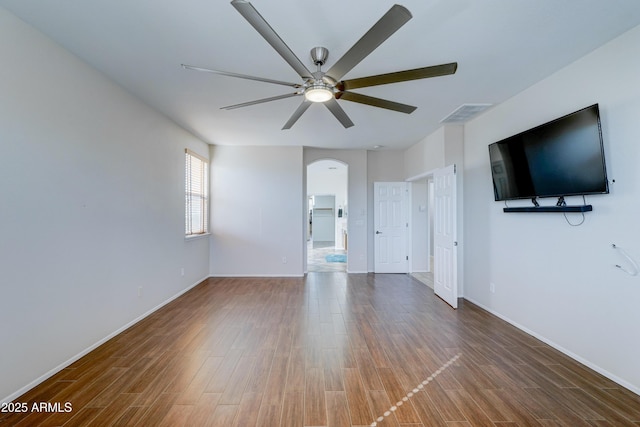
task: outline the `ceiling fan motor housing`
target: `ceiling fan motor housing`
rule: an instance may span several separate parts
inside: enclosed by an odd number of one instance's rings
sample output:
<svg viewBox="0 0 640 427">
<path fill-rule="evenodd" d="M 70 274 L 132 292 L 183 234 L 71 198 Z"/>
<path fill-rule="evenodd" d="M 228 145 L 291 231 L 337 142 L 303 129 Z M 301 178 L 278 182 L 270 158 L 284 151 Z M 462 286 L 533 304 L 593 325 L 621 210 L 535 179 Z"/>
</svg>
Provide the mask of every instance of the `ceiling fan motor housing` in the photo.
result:
<svg viewBox="0 0 640 427">
<path fill-rule="evenodd" d="M 329 53 L 328 49 L 324 47 L 314 47 L 311 51 L 311 57 L 315 65 L 319 65 L 320 66 L 324 65 L 328 57 L 328 53 Z"/>
</svg>

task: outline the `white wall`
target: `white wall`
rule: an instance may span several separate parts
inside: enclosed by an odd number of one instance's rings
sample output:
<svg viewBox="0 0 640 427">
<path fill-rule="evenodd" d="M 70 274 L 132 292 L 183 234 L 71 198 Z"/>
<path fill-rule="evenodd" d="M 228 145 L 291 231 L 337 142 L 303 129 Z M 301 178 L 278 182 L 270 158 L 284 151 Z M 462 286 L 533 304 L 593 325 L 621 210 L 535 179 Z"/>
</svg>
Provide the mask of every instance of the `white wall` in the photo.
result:
<svg viewBox="0 0 640 427">
<path fill-rule="evenodd" d="M 303 236 L 306 198 L 304 200 L 302 147 L 250 147 L 216 146 L 211 148 L 211 246 L 210 271 L 212 276 L 303 276 Z"/>
<path fill-rule="evenodd" d="M 303 276 L 306 257 L 305 227 L 307 203 L 306 196 L 306 166 L 318 160 L 335 159 L 348 165 L 349 234 L 348 265 L 350 272 L 366 272 L 367 213 L 366 198 L 366 151 L 348 150 L 325 150 L 297 147 L 246 147 L 216 146 L 211 148 L 211 223 L 212 233 L 210 259 L 210 275 L 217 276 Z"/>
<path fill-rule="evenodd" d="M 184 148 L 189 148 L 204 155 L 209 154 L 205 144 L 130 96 L 109 80 L 4 10 L 0 8 L 0 161 L 0 326 L 1 359 L 0 368 L 0 401 L 9 400 L 47 377 L 94 345 L 208 275 L 208 239 L 184 242 Z M 138 298 L 138 287 L 144 288 Z"/>
<path fill-rule="evenodd" d="M 640 228 L 637 224 L 640 205 L 640 58 L 637 52 L 640 45 L 640 26 L 618 38 L 469 123 L 465 129 L 465 277 L 465 297 L 533 333 L 638 393 L 640 389 L 640 336 L 637 329 L 640 324 L 640 277 L 631 277 L 613 266 L 624 261 L 610 245 L 614 242 L 640 261 Z M 615 179 L 609 195 L 589 196 L 587 202 L 593 205 L 593 212 L 586 213 L 585 223 L 578 227 L 569 226 L 561 214 L 519 214 L 502 212 L 503 203 L 494 202 L 487 146 L 493 142 L 594 103 L 600 104 L 609 178 Z M 581 219 L 577 213 L 568 217 L 574 223 Z M 489 283 L 495 283 L 496 293 L 489 293 Z"/>
<path fill-rule="evenodd" d="M 408 149 L 404 153 L 404 178 L 411 178 L 442 167 L 446 166 L 444 161 L 445 155 L 445 148 L 444 144 L 445 136 L 445 127 L 441 127 L 433 133 L 427 136 L 422 140 Z"/>
</svg>

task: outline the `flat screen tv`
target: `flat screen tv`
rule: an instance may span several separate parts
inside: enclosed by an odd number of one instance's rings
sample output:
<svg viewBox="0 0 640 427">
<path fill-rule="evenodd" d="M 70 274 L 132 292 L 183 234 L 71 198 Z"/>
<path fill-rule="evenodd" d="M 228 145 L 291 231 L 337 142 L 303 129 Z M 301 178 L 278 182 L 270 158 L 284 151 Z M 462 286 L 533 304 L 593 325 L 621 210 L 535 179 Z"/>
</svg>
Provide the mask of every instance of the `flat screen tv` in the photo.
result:
<svg viewBox="0 0 640 427">
<path fill-rule="evenodd" d="M 528 198 L 557 197 L 594 194 L 604 194 L 609 193 L 598 104 L 596 104 L 489 145 L 489 150 L 495 199 L 497 201 Z"/>
</svg>

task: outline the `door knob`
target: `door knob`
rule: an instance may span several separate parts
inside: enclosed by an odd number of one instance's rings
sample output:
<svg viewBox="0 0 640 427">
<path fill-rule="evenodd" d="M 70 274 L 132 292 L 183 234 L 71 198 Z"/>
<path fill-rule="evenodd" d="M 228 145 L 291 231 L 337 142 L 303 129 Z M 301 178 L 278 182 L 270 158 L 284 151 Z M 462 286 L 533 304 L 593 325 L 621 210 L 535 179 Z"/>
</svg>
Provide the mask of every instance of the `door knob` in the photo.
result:
<svg viewBox="0 0 640 427">
<path fill-rule="evenodd" d="M 376 234 L 383 234 L 379 231 L 376 231 Z"/>
</svg>

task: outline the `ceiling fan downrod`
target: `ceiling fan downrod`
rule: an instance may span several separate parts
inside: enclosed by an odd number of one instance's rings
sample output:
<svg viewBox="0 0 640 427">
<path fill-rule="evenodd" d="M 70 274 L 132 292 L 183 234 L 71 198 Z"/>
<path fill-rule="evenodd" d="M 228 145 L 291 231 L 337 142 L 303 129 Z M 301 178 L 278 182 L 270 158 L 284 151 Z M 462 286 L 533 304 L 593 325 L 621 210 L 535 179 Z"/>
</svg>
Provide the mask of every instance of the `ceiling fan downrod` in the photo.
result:
<svg viewBox="0 0 640 427">
<path fill-rule="evenodd" d="M 305 86 L 304 95 L 307 101 L 318 103 L 322 103 L 334 98 L 334 91 L 333 87 L 324 82 L 323 79 L 324 74 L 321 70 L 321 66 L 325 64 L 329 52 L 327 48 L 323 47 L 314 47 L 310 52 L 312 60 L 317 67 L 317 71 L 313 75 L 313 79 L 307 80 L 307 84 Z"/>
</svg>

